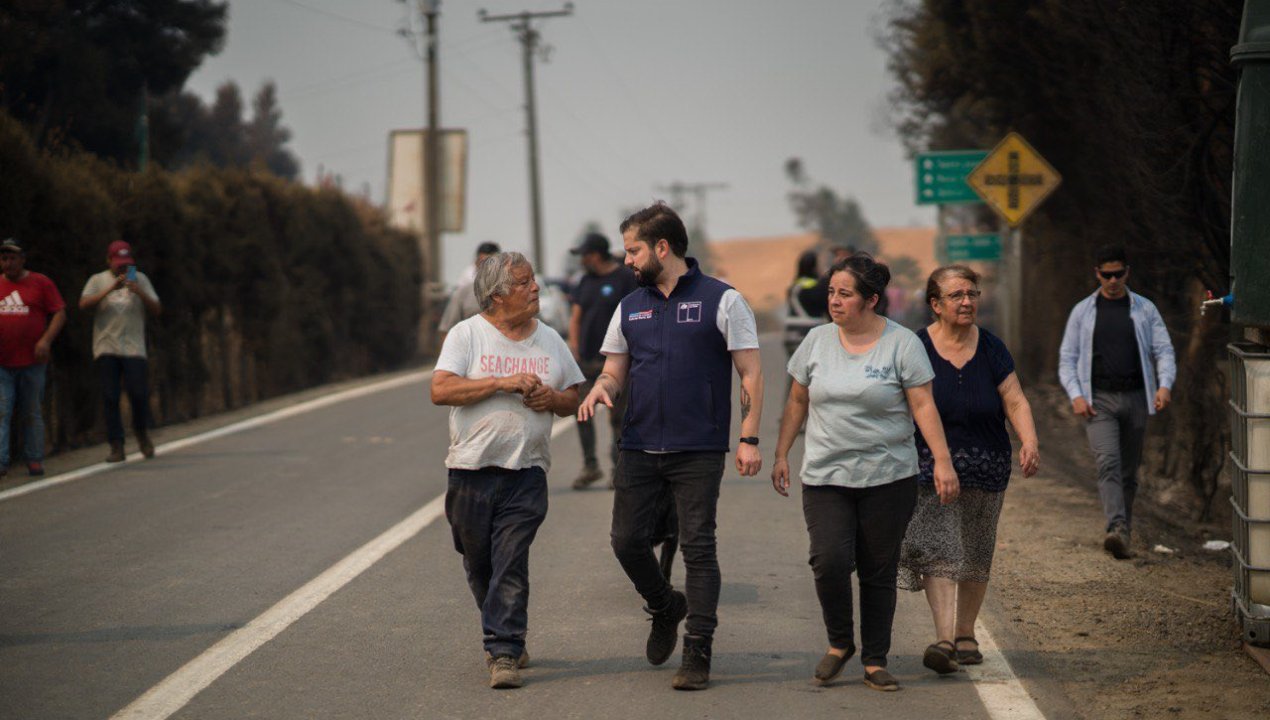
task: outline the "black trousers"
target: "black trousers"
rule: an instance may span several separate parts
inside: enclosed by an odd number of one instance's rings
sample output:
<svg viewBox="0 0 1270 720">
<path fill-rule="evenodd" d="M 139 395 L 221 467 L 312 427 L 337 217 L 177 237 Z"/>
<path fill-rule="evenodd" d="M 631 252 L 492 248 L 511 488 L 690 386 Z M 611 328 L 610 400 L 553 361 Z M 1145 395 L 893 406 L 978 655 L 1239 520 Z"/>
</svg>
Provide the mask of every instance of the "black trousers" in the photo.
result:
<svg viewBox="0 0 1270 720">
<path fill-rule="evenodd" d="M 664 510 L 659 504 L 668 488 L 673 498 L 678 517 L 680 548 L 686 571 L 685 592 L 688 608 L 685 629 L 688 634 L 712 637 L 717 624 L 717 609 L 721 580 L 717 557 L 716 513 L 725 455 L 721 452 L 680 452 L 660 454 L 623 450 L 621 454 L 621 472 L 616 476 L 611 541 L 618 560 L 649 608 L 661 609 L 670 601 L 672 587 L 664 575 L 652 548 L 656 528 Z"/>
<path fill-rule="evenodd" d="M 120 407 L 122 392 L 126 391 L 132 411 L 132 424 L 135 434 L 145 434 L 149 424 L 149 393 L 147 372 L 148 366 L 147 359 L 142 357 L 127 357 L 112 355 L 101 355 L 96 360 L 102 385 L 107 438 L 111 442 L 123 442 L 124 436 Z"/>
<path fill-rule="evenodd" d="M 810 560 L 829 642 L 832 647 L 855 652 L 851 572 L 857 573 L 860 591 L 861 663 L 886 667 L 896 603 L 896 581 L 901 545 L 916 502 L 918 479 L 914 476 L 880 486 L 865 488 L 802 485 L 803 508 L 810 538 Z"/>
</svg>

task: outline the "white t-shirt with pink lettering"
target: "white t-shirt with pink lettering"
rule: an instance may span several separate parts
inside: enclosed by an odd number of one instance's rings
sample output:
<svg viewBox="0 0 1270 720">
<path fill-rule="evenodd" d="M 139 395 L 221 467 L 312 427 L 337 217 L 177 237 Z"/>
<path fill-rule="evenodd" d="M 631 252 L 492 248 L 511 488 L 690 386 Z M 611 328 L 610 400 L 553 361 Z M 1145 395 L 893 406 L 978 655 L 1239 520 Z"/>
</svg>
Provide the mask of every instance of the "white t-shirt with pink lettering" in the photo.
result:
<svg viewBox="0 0 1270 720">
<path fill-rule="evenodd" d="M 451 408 L 449 419 L 450 445 L 445 464 L 450 469 L 478 469 L 491 466 L 509 469 L 523 469 L 536 466 L 549 471 L 553 413 L 533 411 L 524 406 L 522 395 L 499 392 L 486 399 L 470 405 Z M 517 342 L 505 336 L 480 313 L 455 325 L 446 337 L 435 369 L 470 379 L 505 377 L 523 372 L 535 374 L 549 387 L 561 391 L 584 382 L 584 377 L 566 344 L 559 334 L 545 323 L 538 320 L 536 330 L 526 339 Z"/>
</svg>

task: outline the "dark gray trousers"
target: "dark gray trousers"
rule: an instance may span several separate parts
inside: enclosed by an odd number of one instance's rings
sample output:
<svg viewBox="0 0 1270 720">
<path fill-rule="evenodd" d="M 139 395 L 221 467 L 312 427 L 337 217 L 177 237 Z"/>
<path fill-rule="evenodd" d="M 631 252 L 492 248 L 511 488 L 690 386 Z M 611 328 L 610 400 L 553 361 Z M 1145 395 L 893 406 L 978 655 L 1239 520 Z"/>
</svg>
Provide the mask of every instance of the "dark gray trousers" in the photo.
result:
<svg viewBox="0 0 1270 720">
<path fill-rule="evenodd" d="M 1087 421 L 1086 434 L 1097 463 L 1099 493 L 1108 531 L 1119 524 L 1130 530 L 1132 526 L 1132 508 L 1138 485 L 1138 471 L 1142 456 L 1148 412 L 1144 390 L 1121 392 L 1095 390 L 1093 408 L 1097 414 Z"/>
</svg>

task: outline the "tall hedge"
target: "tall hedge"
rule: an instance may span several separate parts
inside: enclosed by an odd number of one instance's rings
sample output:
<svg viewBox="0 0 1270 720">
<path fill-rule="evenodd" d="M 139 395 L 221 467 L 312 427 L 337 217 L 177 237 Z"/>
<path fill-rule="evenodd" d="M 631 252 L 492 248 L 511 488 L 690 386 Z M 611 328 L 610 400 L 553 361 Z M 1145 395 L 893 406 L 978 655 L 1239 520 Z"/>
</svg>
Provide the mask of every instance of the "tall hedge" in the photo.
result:
<svg viewBox="0 0 1270 720">
<path fill-rule="evenodd" d="M 91 356 L 92 312 L 78 311 L 77 302 L 88 276 L 105 269 L 106 245 L 119 238 L 132 243 L 139 267 L 150 277 L 164 305 L 163 315 L 147 320 L 153 412 L 157 424 L 184 420 L 334 380 L 397 367 L 414 356 L 420 308 L 421 266 L 417 244 L 411 236 L 388 227 L 383 211 L 333 189 L 313 189 L 279 179 L 263 171 L 198 168 L 174 174 L 153 168 L 143 173 L 125 172 L 88 154 L 52 155 L 38 152 L 19 123 L 0 112 L 0 237 L 17 236 L 27 249 L 27 268 L 50 276 L 67 301 L 68 323 L 54 347 L 46 393 L 46 427 L 53 451 L 102 439 L 100 394 Z"/>
</svg>

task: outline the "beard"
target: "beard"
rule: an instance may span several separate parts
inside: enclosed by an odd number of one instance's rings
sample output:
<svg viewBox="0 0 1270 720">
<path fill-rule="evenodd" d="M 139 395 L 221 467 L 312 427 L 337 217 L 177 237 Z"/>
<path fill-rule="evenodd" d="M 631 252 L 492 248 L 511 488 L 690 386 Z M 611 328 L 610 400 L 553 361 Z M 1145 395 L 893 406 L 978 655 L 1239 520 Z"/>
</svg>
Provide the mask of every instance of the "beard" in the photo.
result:
<svg viewBox="0 0 1270 720">
<path fill-rule="evenodd" d="M 656 284 L 657 277 L 662 273 L 663 265 L 657 257 L 654 255 L 649 258 L 648 263 L 643 267 L 633 266 L 636 276 L 637 284 L 643 287 L 652 286 Z"/>
</svg>

